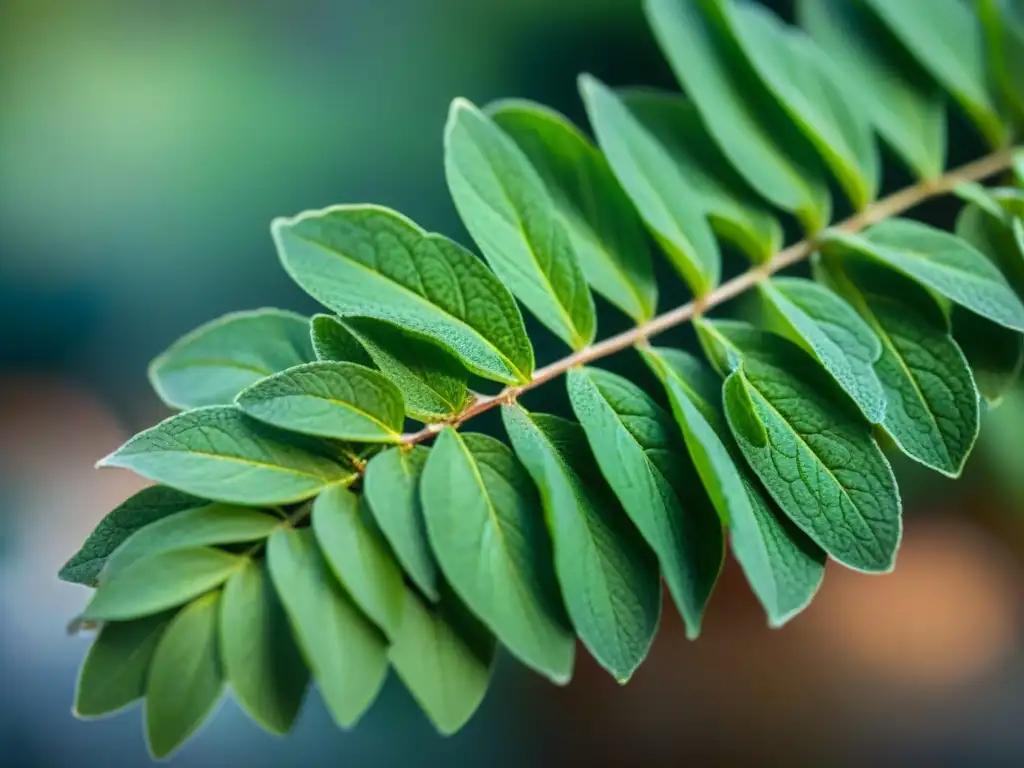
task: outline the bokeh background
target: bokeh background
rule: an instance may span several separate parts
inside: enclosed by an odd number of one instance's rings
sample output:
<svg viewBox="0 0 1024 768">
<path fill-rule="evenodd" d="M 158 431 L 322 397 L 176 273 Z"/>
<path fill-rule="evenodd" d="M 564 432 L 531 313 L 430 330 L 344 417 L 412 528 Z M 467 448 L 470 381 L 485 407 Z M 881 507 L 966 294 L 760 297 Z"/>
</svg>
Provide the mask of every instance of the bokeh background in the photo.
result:
<svg viewBox="0 0 1024 768">
<path fill-rule="evenodd" d="M 272 217 L 335 203 L 371 201 L 398 208 L 426 227 L 467 240 L 444 188 L 441 133 L 449 101 L 463 95 L 481 104 L 502 96 L 523 96 L 549 103 L 583 125 L 574 78 L 588 70 L 613 85 L 673 85 L 634 0 L 179 0 L 0 0 L 0 686 L 0 754 L 9 766 L 130 766 L 147 764 L 138 708 L 99 723 L 76 722 L 69 713 L 76 670 L 89 642 L 63 630 L 87 599 L 86 589 L 57 582 L 56 571 L 103 514 L 143 484 L 128 472 L 92 470 L 92 464 L 133 433 L 167 415 L 145 382 L 145 363 L 181 333 L 225 311 L 271 305 L 311 312 L 316 308 L 280 271 L 267 227 Z M 575 681 L 557 690 L 501 657 L 492 691 L 473 723 L 456 738 L 441 740 L 394 679 L 356 731 L 340 733 L 312 694 L 291 739 L 263 735 L 230 701 L 175 760 L 181 766 L 612 764 L 622 763 L 1024 765 L 1024 460 L 1024 393 L 1017 392 L 988 421 L 964 480 L 953 483 L 894 459 L 908 509 L 905 543 L 894 575 L 871 578 L 830 566 L 822 592 L 809 610 L 781 631 L 770 631 L 735 567 L 730 564 L 713 599 L 703 638 L 689 644 L 670 608 L 651 659 L 622 690 L 581 653 Z M 979 154 L 974 133 L 954 118 L 950 154 L 954 163 Z M 560 344 L 533 324 L 540 363 L 561 355 Z M 664 270 L 662 309 L 687 298 L 679 282 Z M 945 201 L 918 213 L 948 227 L 956 206 Z M 529 408 L 561 407 L 558 386 L 533 394 Z M 658 390 L 629 355 L 610 363 Z M 602 333 L 618 330 L 623 321 L 601 303 Z M 889 158 L 887 187 L 906 180 Z M 690 345 L 686 330 L 666 340 Z M 791 18 L 789 1 L 770 3 Z"/>
</svg>

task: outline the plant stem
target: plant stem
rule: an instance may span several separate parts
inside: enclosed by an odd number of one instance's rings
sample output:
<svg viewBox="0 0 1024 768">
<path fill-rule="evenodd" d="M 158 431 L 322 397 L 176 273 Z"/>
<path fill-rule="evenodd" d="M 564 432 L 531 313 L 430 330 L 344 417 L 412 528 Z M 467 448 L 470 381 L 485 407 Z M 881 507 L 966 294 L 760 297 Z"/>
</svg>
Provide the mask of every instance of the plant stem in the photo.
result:
<svg viewBox="0 0 1024 768">
<path fill-rule="evenodd" d="M 402 444 L 412 445 L 433 437 L 446 426 L 460 426 L 468 420 L 499 405 L 512 402 L 523 393 L 539 386 L 579 366 L 584 365 L 645 342 L 651 337 L 683 323 L 743 293 L 759 282 L 805 259 L 816 250 L 819 244 L 820 234 L 801 241 L 782 250 L 769 260 L 722 284 L 706 295 L 661 314 L 642 324 L 585 348 L 536 370 L 528 383 L 506 387 L 496 395 L 479 397 L 449 424 L 432 424 L 419 431 L 402 435 Z M 853 234 L 899 214 L 932 198 L 950 193 L 960 184 L 970 181 L 980 181 L 1012 166 L 1015 148 L 1010 147 L 996 152 L 935 178 L 921 181 L 875 202 L 832 228 Z"/>
</svg>

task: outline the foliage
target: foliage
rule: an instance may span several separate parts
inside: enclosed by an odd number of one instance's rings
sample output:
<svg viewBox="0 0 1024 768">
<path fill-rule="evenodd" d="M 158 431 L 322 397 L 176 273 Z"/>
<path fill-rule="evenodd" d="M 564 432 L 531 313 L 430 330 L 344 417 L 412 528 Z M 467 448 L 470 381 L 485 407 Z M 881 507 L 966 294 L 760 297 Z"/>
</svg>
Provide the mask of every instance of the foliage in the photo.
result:
<svg viewBox="0 0 1024 768">
<path fill-rule="evenodd" d="M 1024 19 L 1001 0 L 798 0 L 799 27 L 788 26 L 757 4 L 730 0 L 647 0 L 646 9 L 658 41 L 687 95 L 619 90 L 583 75 L 579 86 L 599 147 L 561 115 L 528 101 L 502 101 L 481 110 L 461 98 L 453 102 L 444 137 L 446 177 L 456 206 L 484 258 L 377 205 L 343 205 L 275 221 L 271 228 L 283 266 L 299 285 L 335 314 L 304 318 L 271 308 L 229 315 L 191 332 L 154 361 L 149 374 L 159 396 L 180 413 L 137 435 L 100 464 L 128 468 L 157 483 L 108 514 L 59 575 L 96 589 L 79 619 L 101 625 L 81 671 L 74 709 L 83 717 L 106 715 L 144 697 L 148 743 L 156 758 L 170 754 L 201 725 L 228 684 L 251 717 L 272 733 L 289 732 L 312 680 L 339 727 L 350 728 L 366 713 L 391 666 L 441 733 L 454 733 L 468 721 L 485 695 L 496 645 L 559 685 L 571 680 L 577 639 L 621 683 L 644 661 L 664 610 L 676 609 L 696 639 L 728 547 L 774 626 L 783 625 L 812 602 L 827 561 L 879 574 L 894 567 L 902 530 L 900 494 L 880 442 L 947 476 L 958 476 L 976 440 L 983 411 L 994 408 L 1016 379 L 1024 361 L 1024 157 L 1011 141 L 1022 134 Z M 959 171 L 943 172 L 947 96 L 992 147 L 992 153 Z M 591 364 L 634 347 L 663 385 L 669 411 L 637 384 Z M 696 301 L 658 316 L 650 239 L 692 291 Z M 952 234 L 898 216 L 933 195 L 955 192 L 966 202 Z M 539 370 L 517 300 L 574 353 Z M 517 397 L 564 374 L 572 414 L 530 414 Z M 880 139 L 900 158 L 919 183 L 880 201 Z M 648 344 L 648 336 L 692 318 L 706 358 Z M 763 327 L 705 314 L 749 288 L 762 300 Z M 637 326 L 598 344 L 593 289 Z M 476 415 L 499 406 L 510 444 L 460 429 Z M 722 284 L 720 240 L 747 255 L 754 269 Z M 807 239 L 784 249 L 780 212 L 798 218 Z M 832 226 L 831 181 L 856 214 Z M 815 280 L 774 274 L 811 255 Z M 469 390 L 471 375 L 508 385 L 495 397 Z M 982 187 L 975 182 L 998 173 L 1017 186 Z M 663 576 L 673 608 L 661 606 Z"/>
</svg>

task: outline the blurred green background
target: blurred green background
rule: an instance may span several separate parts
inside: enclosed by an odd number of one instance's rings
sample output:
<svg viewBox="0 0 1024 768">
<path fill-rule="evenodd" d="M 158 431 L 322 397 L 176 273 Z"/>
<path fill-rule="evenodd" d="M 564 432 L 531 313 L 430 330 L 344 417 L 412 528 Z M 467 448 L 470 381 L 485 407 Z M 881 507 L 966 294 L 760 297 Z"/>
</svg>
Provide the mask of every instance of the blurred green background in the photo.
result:
<svg viewBox="0 0 1024 768">
<path fill-rule="evenodd" d="M 57 581 L 54 573 L 104 513 L 142 484 L 124 472 L 95 472 L 92 464 L 136 431 L 166 415 L 145 381 L 145 364 L 175 337 L 224 311 L 272 305 L 313 312 L 314 304 L 289 282 L 277 262 L 268 228 L 271 218 L 333 203 L 371 201 L 399 209 L 424 226 L 467 240 L 444 188 L 441 132 L 450 99 L 463 95 L 480 104 L 505 96 L 537 98 L 585 124 L 574 84 L 578 71 L 590 71 L 613 85 L 674 85 L 633 0 L 196 0 L 173 3 L 148 0 L 0 0 L 0 553 L 0 676 L 0 755 L 13 766 L 146 765 L 138 709 L 98 723 L 77 723 L 70 714 L 74 677 L 88 639 L 64 635 L 64 624 L 83 606 L 86 591 Z M 475 721 L 453 740 L 438 738 L 394 680 L 357 730 L 342 734 L 332 726 L 316 695 L 310 696 L 293 738 L 281 741 L 261 733 L 230 701 L 175 761 L 186 766 L 620 763 L 630 761 L 746 764 L 779 761 L 826 764 L 1024 765 L 1024 644 L 1021 573 L 1024 558 L 1024 395 L 1019 393 L 992 417 L 966 479 L 954 484 L 895 461 L 909 512 L 905 546 L 894 575 L 869 578 L 831 567 L 817 604 L 785 630 L 770 632 L 735 568 L 729 566 L 713 600 L 704 638 L 690 645 L 670 610 L 651 659 L 624 690 L 582 657 L 574 684 L 562 691 L 531 677 L 503 656 L 494 686 Z M 951 132 L 951 163 L 979 154 L 978 140 L 958 121 Z M 686 299 L 682 286 L 663 268 L 662 309 Z M 541 364 L 563 353 L 558 343 L 533 324 Z M 922 213 L 947 227 L 955 206 L 947 200 Z M 527 403 L 541 409 L 563 402 L 556 385 Z M 602 335 L 621 328 L 623 321 L 601 304 Z M 631 356 L 610 362 L 649 383 Z M 906 179 L 890 161 L 887 187 Z M 790 2 L 770 3 L 791 18 Z M 668 340 L 688 344 L 685 330 Z"/>
</svg>

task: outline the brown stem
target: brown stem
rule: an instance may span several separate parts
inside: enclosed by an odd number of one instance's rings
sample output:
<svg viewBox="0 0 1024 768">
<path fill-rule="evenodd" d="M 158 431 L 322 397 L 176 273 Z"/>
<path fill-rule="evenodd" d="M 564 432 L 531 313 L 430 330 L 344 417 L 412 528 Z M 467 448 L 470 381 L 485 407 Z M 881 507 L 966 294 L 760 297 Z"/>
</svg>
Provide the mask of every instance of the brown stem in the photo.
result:
<svg viewBox="0 0 1024 768">
<path fill-rule="evenodd" d="M 507 387 L 495 396 L 480 396 L 452 421 L 451 425 L 458 427 L 470 419 L 501 404 L 506 403 L 578 366 L 584 365 L 641 343 L 651 337 L 689 320 L 696 314 L 705 312 L 743 293 L 760 281 L 807 258 L 819 246 L 816 235 L 785 248 L 768 261 L 720 285 L 713 291 L 700 298 L 661 314 L 642 324 L 592 345 L 536 370 L 528 383 Z M 938 178 L 921 181 L 873 203 L 858 213 L 832 228 L 853 234 L 901 213 L 931 198 L 950 193 L 961 183 L 982 180 L 1012 166 L 1015 148 L 1006 148 L 949 172 Z M 435 436 L 443 425 L 430 425 L 416 432 L 404 434 L 401 442 L 406 445 L 413 445 Z"/>
</svg>

